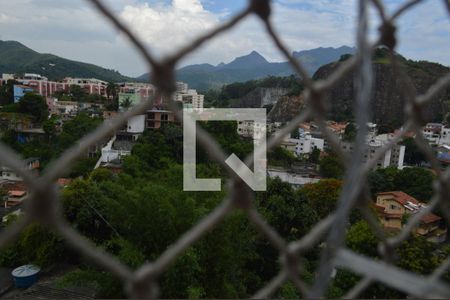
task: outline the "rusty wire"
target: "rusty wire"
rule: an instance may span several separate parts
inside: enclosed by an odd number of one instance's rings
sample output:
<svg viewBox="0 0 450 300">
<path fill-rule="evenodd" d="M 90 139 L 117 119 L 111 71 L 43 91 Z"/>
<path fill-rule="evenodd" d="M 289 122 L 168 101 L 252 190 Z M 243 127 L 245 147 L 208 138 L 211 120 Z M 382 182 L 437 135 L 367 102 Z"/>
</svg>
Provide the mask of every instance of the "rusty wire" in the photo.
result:
<svg viewBox="0 0 450 300">
<path fill-rule="evenodd" d="M 407 120 L 402 128 L 389 143 L 377 151 L 373 158 L 364 164 L 361 160 L 365 150 L 365 133 L 372 82 L 371 56 L 377 46 L 384 45 L 394 51 L 396 38 L 395 21 L 424 0 L 407 0 L 392 15 L 388 15 L 382 0 L 359 0 L 358 10 L 357 55 L 342 63 L 326 80 L 314 81 L 308 74 L 302 64 L 292 57 L 287 47 L 274 29 L 271 19 L 271 5 L 269 0 L 249 0 L 247 7 L 223 24 L 195 39 L 172 55 L 158 61 L 151 53 L 148 47 L 100 0 L 86 0 L 117 29 L 122 32 L 147 64 L 158 92 L 156 98 L 169 95 L 175 90 L 175 66 L 184 57 L 212 39 L 232 28 L 253 13 L 258 16 L 271 40 L 280 52 L 291 64 L 305 87 L 303 95 L 308 107 L 267 141 L 268 151 L 281 143 L 284 136 L 305 120 L 314 119 L 334 150 L 346 165 L 346 175 L 338 206 L 333 214 L 317 223 L 309 232 L 299 240 L 288 243 L 264 218 L 252 204 L 254 196 L 240 179 L 224 163 L 225 154 L 215 140 L 205 131 L 199 130 L 199 142 L 202 147 L 215 147 L 211 158 L 228 169 L 232 182 L 228 187 L 228 195 L 219 206 L 183 235 L 157 259 L 142 266 L 136 270 L 132 270 L 113 256 L 100 249 L 78 233 L 63 219 L 59 206 L 60 199 L 54 182 L 61 175 L 92 145 L 121 127 L 131 117 L 142 113 L 151 108 L 152 100 L 142 103 L 111 121 L 106 122 L 66 152 L 39 176 L 26 170 L 17 155 L 5 145 L 0 144 L 0 163 L 16 171 L 24 180 L 31 194 L 25 217 L 0 232 L 0 249 L 16 238 L 27 225 L 34 221 L 38 221 L 53 229 L 65 239 L 69 245 L 104 269 L 121 279 L 129 296 L 140 298 L 154 298 L 159 296 L 158 278 L 186 249 L 215 227 L 235 209 L 243 209 L 252 225 L 280 254 L 280 272 L 255 294 L 253 298 L 264 298 L 272 296 L 282 284 L 290 280 L 303 296 L 323 297 L 331 280 L 330 274 L 334 267 L 346 268 L 364 277 L 347 293 L 344 298 L 356 298 L 373 283 L 380 282 L 414 297 L 450 297 L 450 286 L 440 279 L 450 266 L 450 258 L 446 259 L 434 273 L 427 278 L 400 269 L 391 264 L 390 252 L 409 236 L 422 215 L 439 206 L 448 222 L 450 214 L 447 202 L 450 178 L 450 169 L 442 172 L 432 151 L 421 132 L 420 113 L 425 105 L 438 93 L 450 86 L 450 73 L 440 79 L 423 95 L 408 97 L 407 110 Z M 368 174 L 379 158 L 412 130 L 417 135 L 416 142 L 431 164 L 437 175 L 435 193 L 428 207 L 410 219 L 398 236 L 387 238 L 369 210 L 365 186 Z M 340 149 L 338 137 L 326 128 L 325 118 L 328 92 L 342 81 L 351 71 L 356 71 L 355 84 L 357 92 L 355 110 L 359 127 L 355 151 L 351 159 Z M 384 260 L 378 261 L 352 252 L 343 245 L 349 211 L 357 206 L 380 241 L 379 251 Z M 308 287 L 301 279 L 301 256 L 323 240 L 325 245 L 315 281 L 312 287 Z M 381 23 L 378 40 L 370 45 L 368 41 L 368 11 L 370 4 L 377 10 Z M 408 75 L 397 69 L 395 74 L 404 82 L 408 82 Z M 183 113 L 171 102 L 173 111 L 178 115 Z M 445 7 L 450 11 L 450 1 L 444 0 Z M 249 163 L 253 161 L 253 154 L 245 160 Z"/>
</svg>

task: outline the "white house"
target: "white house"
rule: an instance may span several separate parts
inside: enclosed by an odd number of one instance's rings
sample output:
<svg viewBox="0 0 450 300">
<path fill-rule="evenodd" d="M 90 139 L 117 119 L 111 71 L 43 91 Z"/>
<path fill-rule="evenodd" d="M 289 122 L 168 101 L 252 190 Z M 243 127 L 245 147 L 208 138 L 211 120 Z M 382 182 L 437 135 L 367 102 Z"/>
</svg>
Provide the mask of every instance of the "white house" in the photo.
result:
<svg viewBox="0 0 450 300">
<path fill-rule="evenodd" d="M 300 135 L 301 136 L 297 139 L 291 138 L 288 140 L 297 144 L 296 145 L 295 152 L 297 156 L 300 156 L 306 154 L 311 154 L 315 147 L 316 148 L 321 151 L 325 150 L 324 149 L 325 143 L 324 139 L 312 137 L 310 133 L 305 133 Z"/>
<path fill-rule="evenodd" d="M 130 118 L 127 123 L 127 132 L 136 134 L 140 134 L 144 132 L 145 128 L 146 116 L 144 115 L 138 115 Z"/>
<path fill-rule="evenodd" d="M 439 123 L 429 123 L 422 129 L 422 133 L 426 139 L 427 139 L 430 144 L 438 144 L 441 134 L 442 128 L 444 127 L 443 124 Z"/>
<path fill-rule="evenodd" d="M 0 179 L 11 181 L 22 181 L 22 178 L 13 170 L 5 166 L 1 166 L 0 169 Z M 35 170 L 39 168 L 40 166 L 40 162 L 38 158 L 29 158 L 24 161 L 24 168 L 28 170 Z"/>
</svg>

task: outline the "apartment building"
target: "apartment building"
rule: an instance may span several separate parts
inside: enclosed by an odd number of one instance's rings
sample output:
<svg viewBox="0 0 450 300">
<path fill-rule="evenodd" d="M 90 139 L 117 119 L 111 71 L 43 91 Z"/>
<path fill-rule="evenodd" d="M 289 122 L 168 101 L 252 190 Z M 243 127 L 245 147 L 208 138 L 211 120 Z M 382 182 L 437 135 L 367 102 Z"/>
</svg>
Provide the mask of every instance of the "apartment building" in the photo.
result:
<svg viewBox="0 0 450 300">
<path fill-rule="evenodd" d="M 76 85 L 81 87 L 87 94 L 98 94 L 106 97 L 106 92 L 107 82 L 93 78 L 88 79 L 86 78 L 75 78 L 67 77 L 60 81 L 49 81 L 47 77 L 41 76 L 40 74 L 26 73 L 22 75 L 4 74 L 2 76 L 2 81 L 5 82 L 12 79 L 16 80 L 18 83 L 15 88 L 14 101 L 17 102 L 20 100 L 24 93 L 32 91 L 44 97 L 51 97 L 55 92 L 64 91 L 68 91 L 71 85 Z"/>
<path fill-rule="evenodd" d="M 297 138 L 290 138 L 289 141 L 296 143 L 295 153 L 297 156 L 308 155 L 306 154 L 311 154 L 314 149 L 316 148 L 321 151 L 323 151 L 325 146 L 325 140 L 320 138 L 315 138 L 309 133 L 303 133 Z"/>
<path fill-rule="evenodd" d="M 172 100 L 176 102 L 182 103 L 183 109 L 200 111 L 203 111 L 204 105 L 204 95 L 198 94 L 196 90 L 193 89 L 189 89 L 187 84 L 182 82 L 176 82 L 176 91 L 173 95 Z"/>
<path fill-rule="evenodd" d="M 380 159 L 376 162 L 375 168 L 380 168 L 395 167 L 401 170 L 404 166 L 405 146 L 400 144 L 396 144 L 390 149 L 384 152 Z M 364 163 L 371 159 L 373 159 L 376 153 L 393 138 L 393 134 L 383 134 L 372 138 L 369 137 L 367 141 L 367 147 L 366 152 L 364 156 Z M 341 147 L 343 151 L 349 152 L 353 152 L 353 143 L 341 141 Z"/>
<path fill-rule="evenodd" d="M 155 93 L 155 88 L 152 84 L 140 83 L 128 82 L 126 83 L 121 83 L 117 84 L 119 87 L 119 106 L 122 111 L 127 110 L 129 107 L 124 108 L 123 105 L 124 101 L 129 100 L 130 106 L 134 106 L 151 98 Z"/>
</svg>

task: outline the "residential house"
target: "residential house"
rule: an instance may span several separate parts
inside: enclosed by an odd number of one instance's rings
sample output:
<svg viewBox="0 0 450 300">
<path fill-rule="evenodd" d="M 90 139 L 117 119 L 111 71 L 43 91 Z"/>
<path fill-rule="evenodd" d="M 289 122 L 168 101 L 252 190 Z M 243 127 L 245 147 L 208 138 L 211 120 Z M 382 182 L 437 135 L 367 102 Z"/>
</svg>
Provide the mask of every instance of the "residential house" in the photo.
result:
<svg viewBox="0 0 450 300">
<path fill-rule="evenodd" d="M 9 181 L 22 181 L 22 179 L 17 172 L 9 168 L 10 167 L 2 166 L 4 167 L 0 167 L 0 179 L 6 180 Z M 24 168 L 28 170 L 36 170 L 40 167 L 40 163 L 38 158 L 29 158 L 24 161 Z"/>
<path fill-rule="evenodd" d="M 426 126 L 422 129 L 422 133 L 426 139 L 427 139 L 430 144 L 438 144 L 440 137 L 443 125 L 444 124 L 438 123 L 429 123 L 425 125 Z"/>
<path fill-rule="evenodd" d="M 401 191 L 393 191 L 389 192 L 378 193 L 375 208 L 380 221 L 385 228 L 393 230 L 401 230 L 405 225 L 409 217 L 420 212 L 420 211 L 428 206 L 424 203 L 419 201 L 413 197 Z M 442 218 L 432 213 L 428 213 L 421 217 L 419 225 L 413 230 L 414 234 L 421 236 L 432 242 L 444 242 L 446 239 L 447 230 L 442 221 Z"/>
</svg>

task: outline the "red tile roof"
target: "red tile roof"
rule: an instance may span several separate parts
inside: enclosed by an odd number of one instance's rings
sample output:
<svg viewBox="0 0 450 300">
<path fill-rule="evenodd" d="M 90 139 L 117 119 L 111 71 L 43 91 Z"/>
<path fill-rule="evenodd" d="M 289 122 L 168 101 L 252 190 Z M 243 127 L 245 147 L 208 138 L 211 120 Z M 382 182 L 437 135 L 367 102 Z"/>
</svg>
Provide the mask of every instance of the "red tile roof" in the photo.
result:
<svg viewBox="0 0 450 300">
<path fill-rule="evenodd" d="M 15 197 L 21 197 L 25 195 L 26 193 L 25 191 L 13 190 L 8 192 L 10 196 Z"/>
<path fill-rule="evenodd" d="M 421 218 L 421 221 L 426 224 L 435 222 L 441 220 L 442 218 L 434 214 L 430 213 L 428 214 L 427 214 Z"/>
<path fill-rule="evenodd" d="M 413 197 L 401 191 L 392 191 L 390 192 L 386 192 L 378 193 L 377 196 L 389 195 L 393 197 L 391 198 L 404 206 L 408 202 L 410 202 L 417 205 L 422 204 L 422 203 Z M 441 220 L 442 218 L 434 214 L 430 213 L 422 217 L 421 221 L 426 224 L 435 222 Z M 393 214 L 388 214 L 383 211 L 381 211 L 382 206 L 380 206 L 376 205 L 377 212 L 378 211 L 383 212 L 384 214 L 385 215 L 392 218 L 401 217 L 401 215 Z"/>
<path fill-rule="evenodd" d="M 408 204 L 407 203 L 408 201 L 414 204 L 418 205 L 421 202 L 419 201 L 413 197 L 401 191 L 389 191 L 391 192 L 386 192 L 378 193 L 377 196 L 382 195 L 391 195 L 395 201 L 396 201 L 402 205 Z"/>
<path fill-rule="evenodd" d="M 19 191 L 24 191 L 26 190 L 26 186 L 24 182 L 14 182 L 10 181 L 3 184 L 3 188 L 7 190 L 7 191 L 11 191 L 16 190 L 16 191 L 21 190 Z"/>
<path fill-rule="evenodd" d="M 62 186 L 66 186 L 71 184 L 73 180 L 71 179 L 63 178 L 59 178 L 57 182 L 58 185 Z"/>
</svg>

